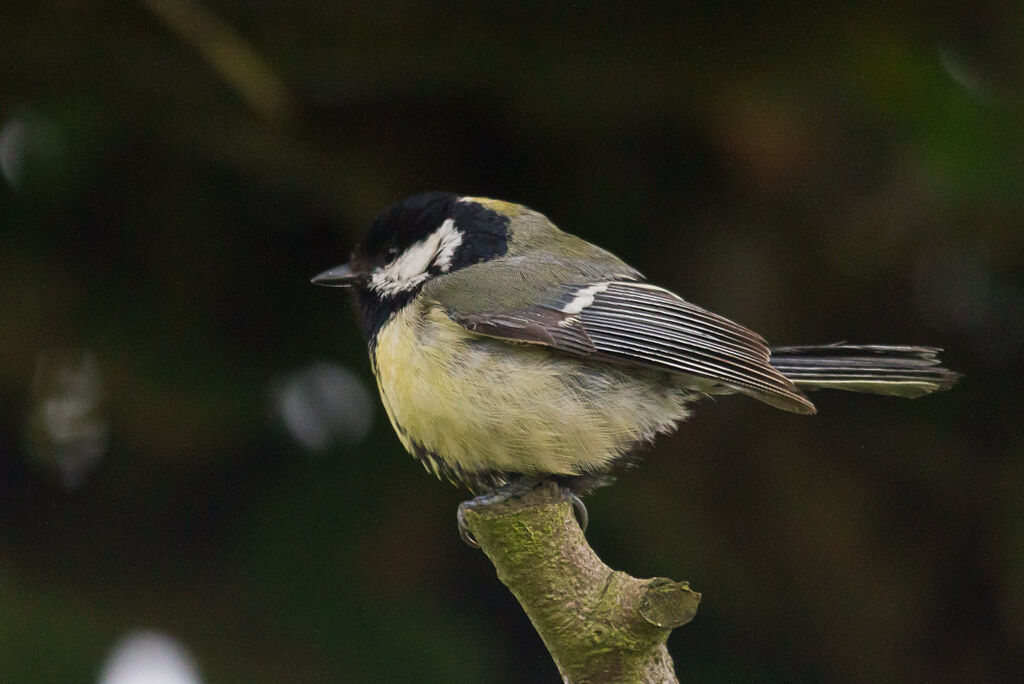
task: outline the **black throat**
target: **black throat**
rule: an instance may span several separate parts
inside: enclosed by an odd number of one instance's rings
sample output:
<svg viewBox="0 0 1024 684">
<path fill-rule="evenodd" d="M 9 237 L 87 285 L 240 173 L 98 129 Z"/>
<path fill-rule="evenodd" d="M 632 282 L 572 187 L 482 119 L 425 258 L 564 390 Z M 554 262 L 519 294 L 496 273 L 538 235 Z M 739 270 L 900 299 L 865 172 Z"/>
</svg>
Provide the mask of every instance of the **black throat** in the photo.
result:
<svg viewBox="0 0 1024 684">
<path fill-rule="evenodd" d="M 422 286 L 418 286 L 414 289 L 391 296 L 381 296 L 366 288 L 361 288 L 355 293 L 356 305 L 363 332 L 371 351 L 376 347 L 378 333 L 387 321 L 409 304 L 419 292 Z"/>
</svg>

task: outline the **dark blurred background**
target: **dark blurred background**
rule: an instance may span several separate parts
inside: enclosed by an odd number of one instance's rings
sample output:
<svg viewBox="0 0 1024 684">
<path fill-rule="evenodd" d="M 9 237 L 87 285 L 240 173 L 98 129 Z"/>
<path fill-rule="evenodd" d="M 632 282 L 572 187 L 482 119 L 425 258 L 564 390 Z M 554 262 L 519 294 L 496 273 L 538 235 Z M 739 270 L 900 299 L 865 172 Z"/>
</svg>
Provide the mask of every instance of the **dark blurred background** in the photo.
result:
<svg viewBox="0 0 1024 684">
<path fill-rule="evenodd" d="M 1017 2 L 887 3 L 521 4 L 514 7 L 453 2 L 310 3 L 146 0 L 124 3 L 6 0 L 0 8 L 0 682 L 153 682 L 162 666 L 185 682 L 538 682 L 558 679 L 547 652 L 485 558 L 457 540 L 454 508 L 466 494 L 432 478 L 402 451 L 377 400 L 363 345 L 344 293 L 308 285 L 309 276 L 342 261 L 383 205 L 414 192 L 441 189 L 524 202 L 633 263 L 648 277 L 783 344 L 840 342 L 941 344 L 948 364 L 967 375 L 953 392 L 917 400 L 820 393 L 816 418 L 789 415 L 739 397 L 703 403 L 692 421 L 648 451 L 643 465 L 589 498 L 591 543 L 610 564 L 636 575 L 688 579 L 705 597 L 697 618 L 670 639 L 680 680 L 712 682 L 1007 682 L 1024 680 L 1024 190 L 1024 6 Z"/>
</svg>

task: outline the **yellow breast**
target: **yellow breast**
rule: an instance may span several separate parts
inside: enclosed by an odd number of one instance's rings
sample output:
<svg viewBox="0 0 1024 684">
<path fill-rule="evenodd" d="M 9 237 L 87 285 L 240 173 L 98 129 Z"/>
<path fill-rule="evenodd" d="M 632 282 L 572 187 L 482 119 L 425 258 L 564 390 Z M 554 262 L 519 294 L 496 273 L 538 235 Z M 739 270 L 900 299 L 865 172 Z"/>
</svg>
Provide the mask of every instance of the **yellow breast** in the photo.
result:
<svg viewBox="0 0 1024 684">
<path fill-rule="evenodd" d="M 662 375 L 615 366 L 591 364 L 532 345 L 518 345 L 476 335 L 455 324 L 435 302 L 416 300 L 397 313 L 378 333 L 374 354 L 374 366 L 383 403 L 403 444 L 411 453 L 427 452 L 457 473 L 579 474 L 606 470 L 612 462 L 641 441 L 672 429 L 686 414 L 687 393 L 664 381 Z"/>
</svg>

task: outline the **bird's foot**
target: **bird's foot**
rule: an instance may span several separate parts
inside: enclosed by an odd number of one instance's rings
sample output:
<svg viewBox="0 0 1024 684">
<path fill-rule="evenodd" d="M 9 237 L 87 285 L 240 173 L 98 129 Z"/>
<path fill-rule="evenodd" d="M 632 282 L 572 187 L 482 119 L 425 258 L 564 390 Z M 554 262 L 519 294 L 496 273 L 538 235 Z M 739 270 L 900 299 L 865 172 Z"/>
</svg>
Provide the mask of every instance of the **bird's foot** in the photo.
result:
<svg viewBox="0 0 1024 684">
<path fill-rule="evenodd" d="M 515 479 L 508 483 L 479 495 L 460 504 L 457 513 L 457 521 L 459 536 L 467 545 L 473 548 L 480 548 L 479 544 L 469 529 L 465 516 L 465 510 L 498 504 L 523 495 L 540 485 L 544 480 L 525 476 Z M 572 505 L 576 517 L 582 531 L 586 531 L 589 520 L 589 515 L 586 507 L 580 498 L 568 488 L 561 486 L 562 490 Z"/>
</svg>

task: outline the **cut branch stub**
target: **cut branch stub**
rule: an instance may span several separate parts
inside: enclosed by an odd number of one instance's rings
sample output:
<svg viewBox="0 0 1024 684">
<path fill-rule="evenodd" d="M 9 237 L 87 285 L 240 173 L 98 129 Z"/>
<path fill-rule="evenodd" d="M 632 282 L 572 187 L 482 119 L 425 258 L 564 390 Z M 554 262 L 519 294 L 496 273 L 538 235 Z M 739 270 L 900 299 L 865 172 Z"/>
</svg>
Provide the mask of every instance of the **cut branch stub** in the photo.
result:
<svg viewBox="0 0 1024 684">
<path fill-rule="evenodd" d="M 653 625 L 661 627 L 674 628 L 684 625 L 694 619 L 702 594 L 691 590 L 688 582 L 675 582 L 666 578 L 655 578 L 650 581 L 639 609 L 642 616 Z"/>
<path fill-rule="evenodd" d="M 496 568 L 499 579 L 513 592 L 542 638 L 565 680 L 574 684 L 616 682 L 677 682 L 665 644 L 671 629 L 692 620 L 701 596 L 687 585 L 662 578 L 640 580 L 607 567 L 591 549 L 579 527 L 566 494 L 554 483 L 548 482 L 522 495 L 497 502 L 466 502 L 459 508 L 462 516 L 480 546 Z"/>
</svg>

